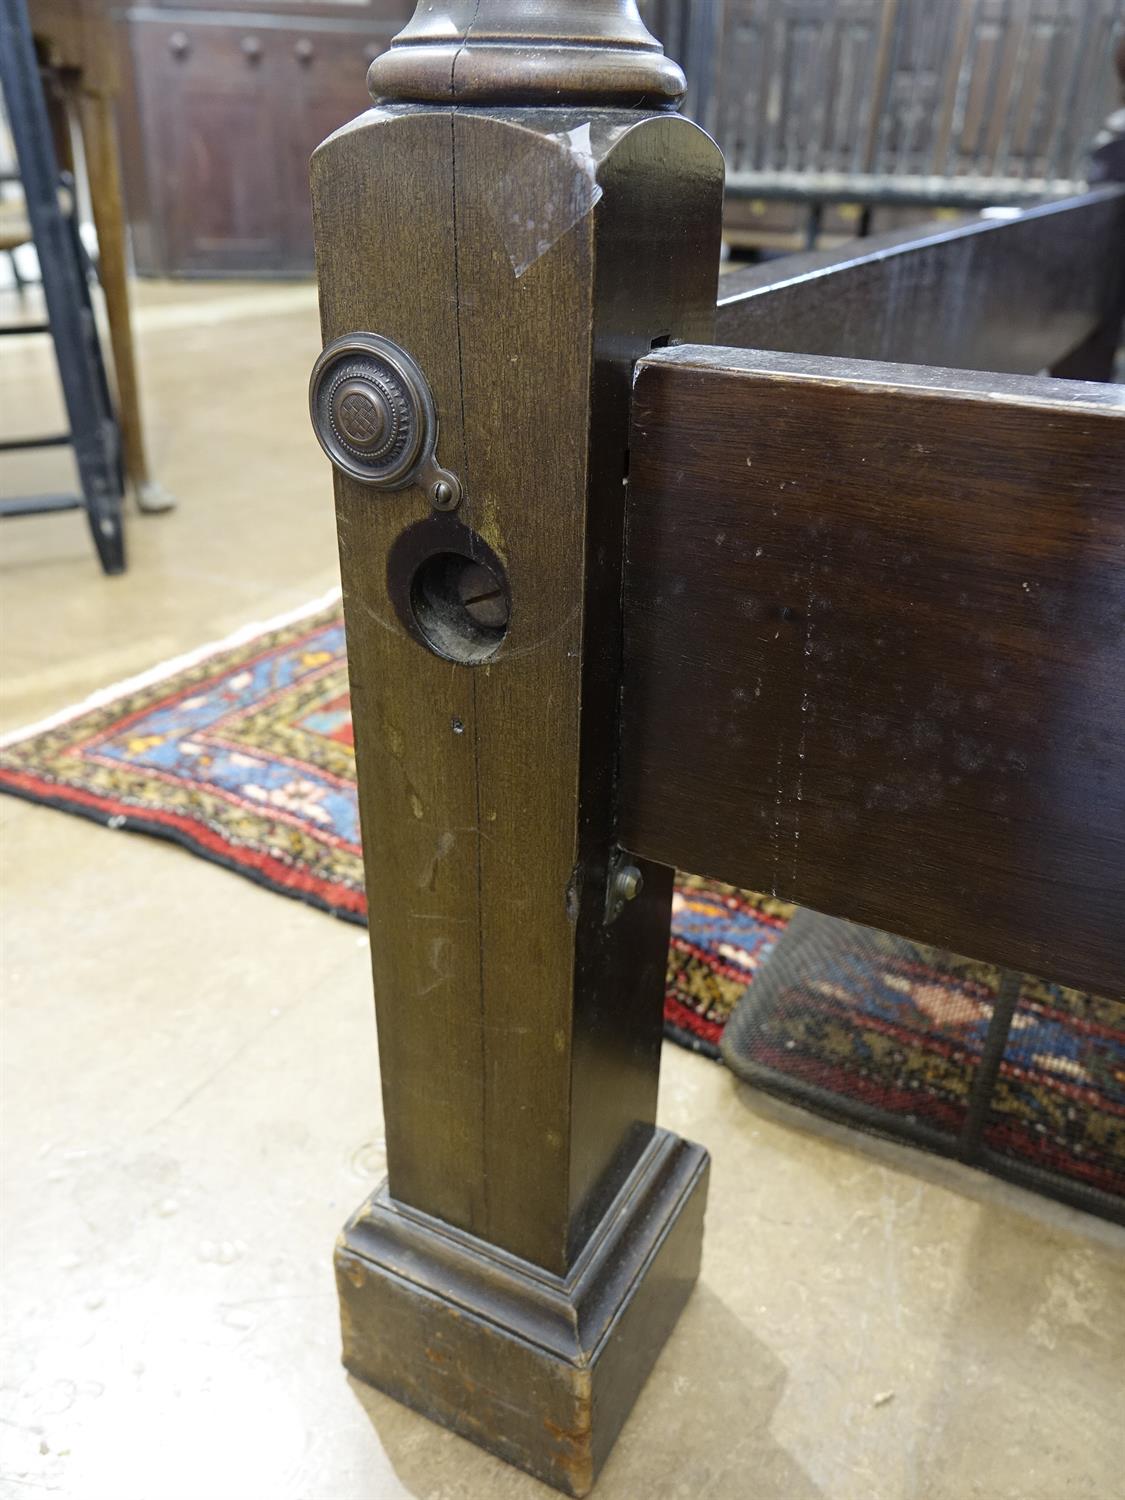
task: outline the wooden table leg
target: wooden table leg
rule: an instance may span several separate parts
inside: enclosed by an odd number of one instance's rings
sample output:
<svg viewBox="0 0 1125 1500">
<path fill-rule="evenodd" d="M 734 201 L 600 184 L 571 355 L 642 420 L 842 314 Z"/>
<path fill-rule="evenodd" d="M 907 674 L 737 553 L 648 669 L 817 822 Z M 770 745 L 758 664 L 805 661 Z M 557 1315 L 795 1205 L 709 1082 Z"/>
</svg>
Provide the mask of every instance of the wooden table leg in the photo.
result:
<svg viewBox="0 0 1125 1500">
<path fill-rule="evenodd" d="M 119 165 L 119 148 L 112 100 L 108 96 L 81 86 L 77 90 L 77 104 L 99 250 L 99 275 L 106 302 L 125 467 L 139 507 L 144 512 L 162 512 L 174 507 L 174 497 L 150 475 L 140 405 L 128 289 L 125 219 Z"/>
<path fill-rule="evenodd" d="M 337 1255 L 346 1365 L 352 1372 L 571 1494 L 586 1493 L 698 1274 L 707 1153 L 654 1126 L 672 871 L 631 862 L 615 842 L 624 503 L 632 363 L 655 343 L 711 336 L 717 278 L 723 174 L 714 144 L 688 121 L 662 108 L 671 67 L 657 50 L 544 45 L 538 36 L 521 64 L 519 42 L 392 49 L 390 81 L 374 66 L 374 88 L 414 103 L 383 105 L 334 136 L 313 157 L 313 193 L 325 352 L 314 375 L 313 420 L 337 467 L 336 494 L 390 1177 L 344 1229 Z M 565 98 L 566 107 L 461 109 L 442 102 L 462 61 L 474 96 Z M 501 5 L 446 6 L 484 36 Z M 634 7 L 554 6 L 555 16 L 588 28 L 592 11 L 635 13 Z"/>
</svg>

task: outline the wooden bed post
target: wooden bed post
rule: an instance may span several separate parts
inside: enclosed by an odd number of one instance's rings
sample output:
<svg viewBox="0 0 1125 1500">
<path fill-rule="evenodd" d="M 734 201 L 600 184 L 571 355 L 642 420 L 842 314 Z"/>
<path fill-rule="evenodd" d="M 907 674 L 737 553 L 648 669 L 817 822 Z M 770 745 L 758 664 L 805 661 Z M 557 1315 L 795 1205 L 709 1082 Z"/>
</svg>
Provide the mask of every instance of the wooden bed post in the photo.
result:
<svg viewBox="0 0 1125 1500">
<path fill-rule="evenodd" d="M 704 1151 L 654 1127 L 672 871 L 628 859 L 616 843 L 624 494 L 632 365 L 655 344 L 713 337 L 723 175 L 718 149 L 674 110 L 684 79 L 643 28 L 632 0 L 580 0 L 550 5 L 453 1 L 437 9 L 425 4 L 368 75 L 377 107 L 332 136 L 314 155 L 312 177 L 324 344 L 309 394 L 315 429 L 334 466 L 390 1178 L 347 1224 L 336 1251 L 346 1364 L 350 1371 L 569 1493 L 586 1494 L 697 1276 L 708 1163 Z"/>
</svg>

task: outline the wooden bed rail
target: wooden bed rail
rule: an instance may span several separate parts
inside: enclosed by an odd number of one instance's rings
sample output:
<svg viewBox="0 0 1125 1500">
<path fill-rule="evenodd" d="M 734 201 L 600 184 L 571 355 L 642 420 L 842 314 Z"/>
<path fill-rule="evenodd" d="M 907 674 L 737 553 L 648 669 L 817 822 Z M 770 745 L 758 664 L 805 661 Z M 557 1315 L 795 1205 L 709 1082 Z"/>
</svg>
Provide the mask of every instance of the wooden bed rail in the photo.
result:
<svg viewBox="0 0 1125 1500">
<path fill-rule="evenodd" d="M 855 241 L 842 249 L 789 257 L 723 275 L 719 290 L 715 341 L 722 345 L 1034 375 L 1047 369 L 1071 378 L 1109 380 L 1125 288 L 1125 185 L 1108 184 L 1080 197 L 1045 204 L 1008 219 L 975 219 L 956 225 L 934 224 Z"/>
<path fill-rule="evenodd" d="M 1125 387 L 706 347 L 661 350 L 639 363 L 634 390 L 626 566 L 622 842 L 640 855 L 1100 993 L 1125 998 Z"/>
</svg>

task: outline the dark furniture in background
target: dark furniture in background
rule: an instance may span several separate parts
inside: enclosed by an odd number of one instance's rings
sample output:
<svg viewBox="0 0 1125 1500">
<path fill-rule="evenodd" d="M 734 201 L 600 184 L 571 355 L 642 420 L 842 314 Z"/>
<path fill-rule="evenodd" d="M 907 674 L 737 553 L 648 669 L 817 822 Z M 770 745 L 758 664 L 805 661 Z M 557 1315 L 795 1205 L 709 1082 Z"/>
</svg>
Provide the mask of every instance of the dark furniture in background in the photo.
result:
<svg viewBox="0 0 1125 1500">
<path fill-rule="evenodd" d="M 649 0 L 645 18 L 688 75 L 687 111 L 713 134 L 726 156 L 726 238 L 763 247 L 790 248 L 931 217 L 934 210 L 1028 203 L 1083 190 L 1090 144 L 1115 98 L 1113 39 L 1125 26 L 1120 0 L 703 0 Z"/>
<path fill-rule="evenodd" d="M 789 250 L 929 218 L 937 208 L 1027 202 L 1082 190 L 1088 144 L 1113 103 L 1110 35 L 1121 19 L 1117 0 L 650 0 L 641 10 L 670 55 L 682 58 L 690 84 L 685 109 L 715 136 L 727 159 L 726 236 L 734 243 Z M 122 65 L 132 97 L 125 114 L 127 187 L 137 269 L 153 275 L 300 275 L 313 267 L 306 169 L 314 145 L 365 106 L 364 69 L 409 15 L 409 0 L 356 0 L 352 3 L 249 0 L 235 7 L 208 0 L 158 0 L 120 10 Z"/>
<path fill-rule="evenodd" d="M 365 70 L 409 14 L 407 0 L 357 0 L 353 3 L 288 3 L 284 0 L 244 0 L 235 8 L 199 0 L 159 1 L 120 12 L 120 39 L 131 98 L 121 120 L 126 144 L 127 189 L 137 270 L 143 275 L 307 275 L 313 264 L 307 164 L 312 150 L 325 136 L 366 107 Z"/>
</svg>

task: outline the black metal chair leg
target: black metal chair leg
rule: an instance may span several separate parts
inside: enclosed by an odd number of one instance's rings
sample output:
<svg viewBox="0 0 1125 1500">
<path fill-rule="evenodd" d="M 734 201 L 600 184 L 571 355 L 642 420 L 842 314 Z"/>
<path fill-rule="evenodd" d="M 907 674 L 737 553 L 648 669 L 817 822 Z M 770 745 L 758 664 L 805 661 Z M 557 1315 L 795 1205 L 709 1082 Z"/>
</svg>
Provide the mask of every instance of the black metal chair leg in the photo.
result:
<svg viewBox="0 0 1125 1500">
<path fill-rule="evenodd" d="M 0 76 L 40 267 L 49 320 L 80 479 L 83 501 L 102 568 L 108 573 L 119 573 L 126 567 L 122 515 L 123 484 L 120 433 L 111 398 L 89 294 L 85 255 L 77 229 L 73 190 L 60 177 L 24 0 L 0 0 Z M 30 498 L 18 513 L 60 508 L 54 496 L 55 504 L 40 507 Z"/>
</svg>

